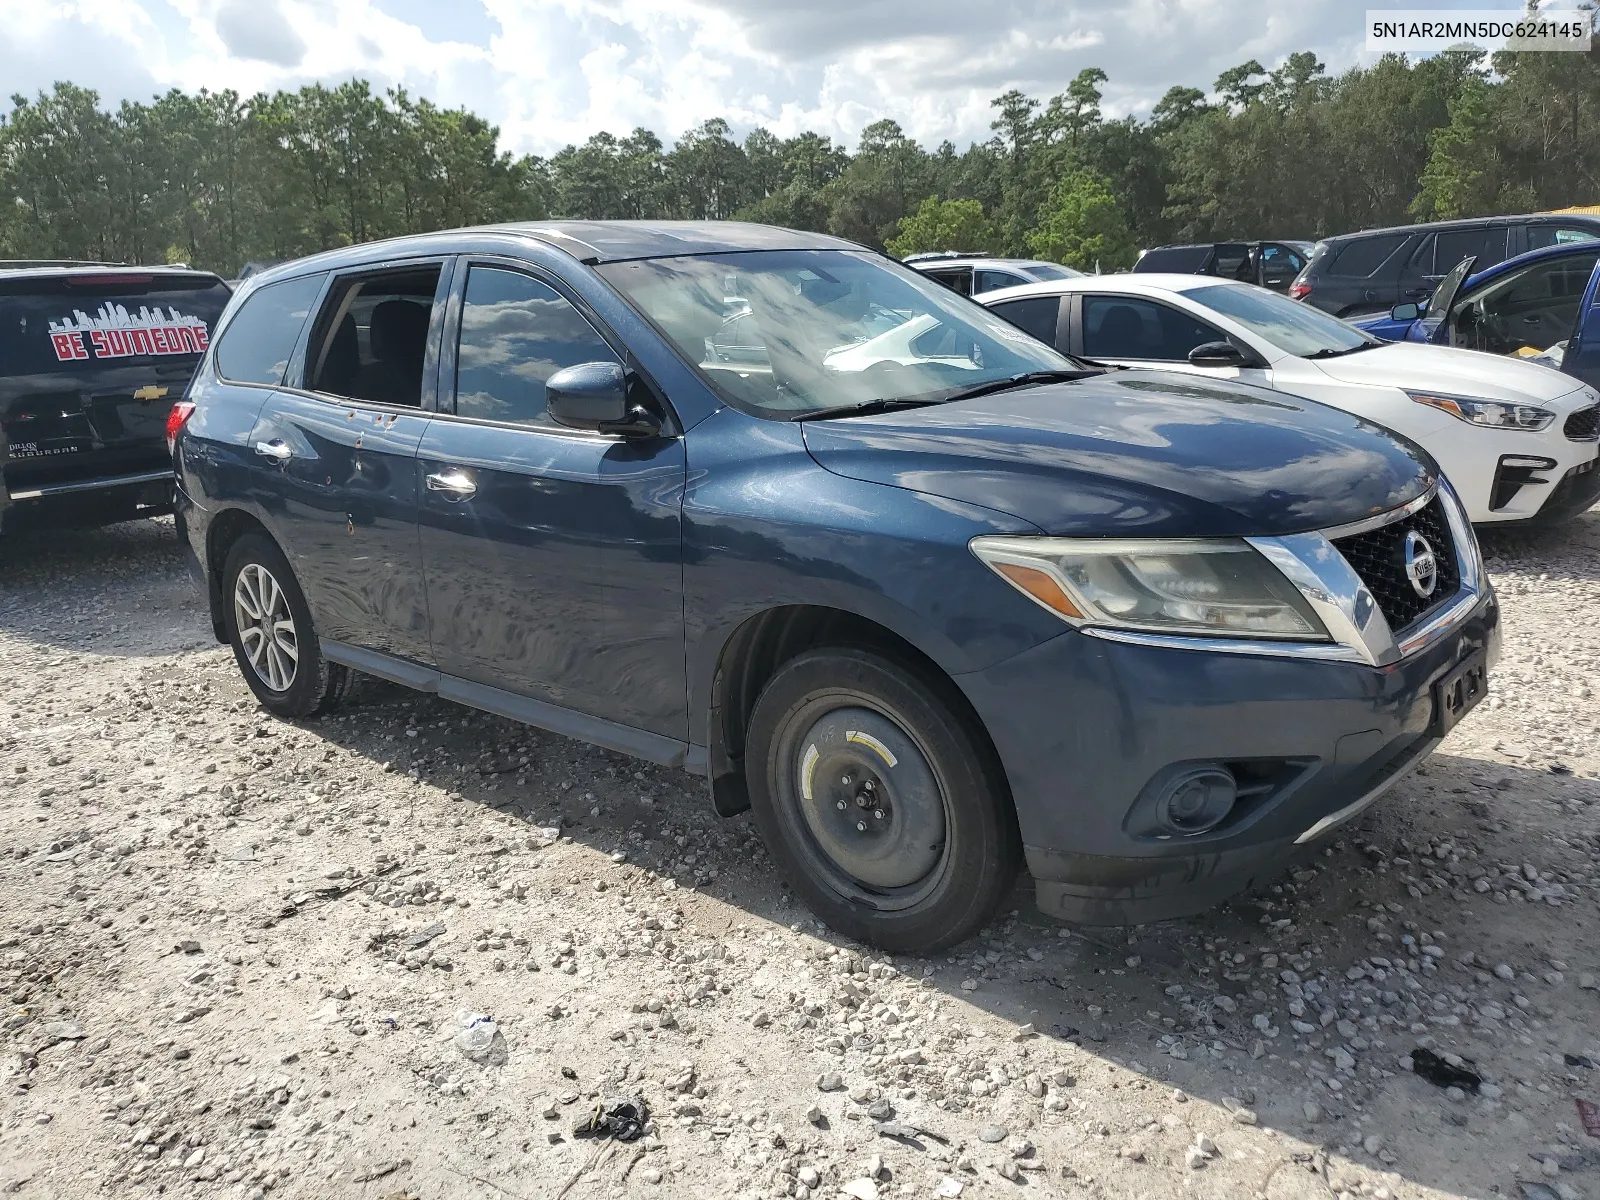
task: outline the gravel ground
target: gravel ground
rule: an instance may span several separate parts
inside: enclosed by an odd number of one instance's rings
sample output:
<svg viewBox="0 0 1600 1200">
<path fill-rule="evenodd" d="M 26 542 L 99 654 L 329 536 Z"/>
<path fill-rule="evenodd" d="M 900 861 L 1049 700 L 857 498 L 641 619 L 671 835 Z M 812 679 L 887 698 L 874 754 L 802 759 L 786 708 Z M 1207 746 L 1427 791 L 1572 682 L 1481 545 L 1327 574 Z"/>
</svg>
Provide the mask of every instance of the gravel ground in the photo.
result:
<svg viewBox="0 0 1600 1200">
<path fill-rule="evenodd" d="M 30 1196 L 565 1197 L 877 1196 L 1244 1197 L 1600 1196 L 1600 1138 L 1584 1133 L 1577 1098 L 1600 1101 L 1600 745 L 1593 688 L 1600 664 L 1600 508 L 1561 534 L 1491 538 L 1486 547 L 1505 609 L 1506 649 L 1487 701 L 1420 773 L 1308 864 L 1202 918 L 1128 930 L 1067 930 L 1038 917 L 1023 886 L 996 925 L 946 957 L 890 960 L 821 929 L 778 880 L 747 819 L 717 820 L 696 780 L 366 679 L 336 717 L 289 725 L 260 710 L 210 629 L 167 522 L 0 544 L 0 957 L 7 1091 L 0 1103 L 0 1189 Z M 599 1102 L 641 1095 L 652 1117 L 640 1141 L 584 1141 L 572 1130 Z M 1417 1049 L 1456 1057 L 1484 1080 L 1478 1092 L 1446 1091 L 1411 1072 Z M 458 1040 L 459 1013 L 492 1015 Z"/>
</svg>

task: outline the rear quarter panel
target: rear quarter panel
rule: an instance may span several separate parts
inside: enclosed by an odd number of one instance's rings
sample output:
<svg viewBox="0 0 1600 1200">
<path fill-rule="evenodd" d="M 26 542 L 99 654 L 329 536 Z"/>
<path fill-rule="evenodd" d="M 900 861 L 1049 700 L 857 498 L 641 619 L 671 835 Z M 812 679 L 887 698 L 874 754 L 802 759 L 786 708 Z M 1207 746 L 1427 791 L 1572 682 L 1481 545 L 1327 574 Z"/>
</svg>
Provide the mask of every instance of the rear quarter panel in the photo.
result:
<svg viewBox="0 0 1600 1200">
<path fill-rule="evenodd" d="M 210 529 L 219 516 L 231 509 L 242 510 L 276 533 L 252 478 L 257 468 L 250 437 L 260 412 L 274 391 L 270 387 L 230 384 L 218 380 L 208 358 L 192 383 L 188 395 L 197 407 L 181 433 L 174 452 L 186 534 L 201 567 L 221 565 L 208 563 L 207 538 Z"/>
</svg>

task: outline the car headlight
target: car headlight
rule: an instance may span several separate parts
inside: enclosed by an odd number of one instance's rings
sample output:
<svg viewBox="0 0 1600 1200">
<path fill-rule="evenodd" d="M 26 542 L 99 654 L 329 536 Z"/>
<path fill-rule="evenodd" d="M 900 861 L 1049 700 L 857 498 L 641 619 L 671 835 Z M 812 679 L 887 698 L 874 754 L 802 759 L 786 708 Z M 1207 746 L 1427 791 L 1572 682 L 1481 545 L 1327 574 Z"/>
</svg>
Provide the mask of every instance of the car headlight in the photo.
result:
<svg viewBox="0 0 1600 1200">
<path fill-rule="evenodd" d="M 1539 432 L 1549 426 L 1555 417 L 1554 413 L 1538 406 L 1443 394 L 1407 390 L 1406 394 L 1415 402 L 1440 409 L 1465 422 L 1487 427 Z"/>
<path fill-rule="evenodd" d="M 1113 540 L 1017 536 L 981 536 L 970 543 L 976 556 L 1019 591 L 1069 623 L 1166 634 L 1327 641 L 1330 635 L 1299 590 L 1278 569 L 1248 543 L 1239 539 Z"/>
</svg>

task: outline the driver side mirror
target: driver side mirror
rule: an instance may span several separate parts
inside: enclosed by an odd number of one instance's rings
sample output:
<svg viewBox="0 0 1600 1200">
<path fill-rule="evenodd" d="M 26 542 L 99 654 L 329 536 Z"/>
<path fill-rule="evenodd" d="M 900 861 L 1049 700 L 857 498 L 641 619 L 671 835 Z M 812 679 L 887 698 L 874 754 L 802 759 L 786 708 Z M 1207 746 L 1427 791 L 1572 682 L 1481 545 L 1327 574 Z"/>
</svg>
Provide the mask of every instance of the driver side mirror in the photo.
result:
<svg viewBox="0 0 1600 1200">
<path fill-rule="evenodd" d="M 1227 340 L 1200 344 L 1190 351 L 1187 357 L 1190 364 L 1200 367 L 1244 367 L 1256 365 L 1253 357 Z"/>
<path fill-rule="evenodd" d="M 1417 303 L 1411 302 L 1396 304 L 1389 312 L 1390 318 L 1397 321 L 1411 321 L 1420 316 L 1421 309 Z"/>
<path fill-rule="evenodd" d="M 661 432 L 661 422 L 658 416 L 629 398 L 629 378 L 621 364 L 613 362 L 590 362 L 567 367 L 553 373 L 545 382 L 547 409 L 552 420 L 566 427 L 629 437 L 653 437 Z"/>
</svg>

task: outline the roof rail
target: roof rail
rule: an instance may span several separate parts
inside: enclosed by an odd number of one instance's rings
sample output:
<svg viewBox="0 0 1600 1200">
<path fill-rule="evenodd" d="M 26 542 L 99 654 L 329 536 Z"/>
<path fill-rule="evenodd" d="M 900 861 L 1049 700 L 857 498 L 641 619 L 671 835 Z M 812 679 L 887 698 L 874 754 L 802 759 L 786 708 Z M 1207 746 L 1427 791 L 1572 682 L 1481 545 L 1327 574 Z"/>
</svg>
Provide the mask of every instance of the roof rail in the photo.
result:
<svg viewBox="0 0 1600 1200">
<path fill-rule="evenodd" d="M 119 267 L 131 265 L 126 263 L 95 260 L 53 259 L 0 259 L 0 270 L 11 269 L 28 269 L 58 267 Z"/>
</svg>

